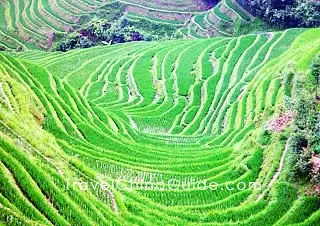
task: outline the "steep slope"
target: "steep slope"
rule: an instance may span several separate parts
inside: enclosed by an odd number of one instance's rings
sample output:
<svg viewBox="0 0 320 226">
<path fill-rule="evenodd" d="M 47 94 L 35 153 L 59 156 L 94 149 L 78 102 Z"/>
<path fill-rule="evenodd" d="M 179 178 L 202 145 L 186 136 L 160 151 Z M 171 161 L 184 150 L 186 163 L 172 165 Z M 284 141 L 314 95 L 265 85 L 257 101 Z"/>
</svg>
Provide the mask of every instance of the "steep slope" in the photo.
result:
<svg viewBox="0 0 320 226">
<path fill-rule="evenodd" d="M 0 120 L 0 184 L 0 219 L 4 224 L 43 225 L 265 225 L 317 225 L 320 219 L 319 198 L 302 195 L 295 186 L 280 177 L 268 188 L 279 166 L 285 143 L 278 143 L 265 147 L 255 143 L 255 134 L 267 120 L 273 117 L 282 104 L 283 90 L 280 75 L 288 64 L 295 65 L 301 72 L 305 71 L 313 56 L 320 51 L 319 29 L 307 30 L 294 29 L 283 32 L 243 36 L 236 38 L 217 38 L 201 40 L 186 40 L 151 43 L 131 43 L 73 51 L 66 53 L 47 53 L 39 51 L 27 51 L 14 57 L 0 53 Z M 216 184 L 214 191 L 196 185 L 203 181 Z M 263 190 L 256 190 L 249 186 L 253 182 L 260 183 Z M 126 190 L 131 185 L 133 180 L 136 187 Z M 182 187 L 184 182 L 191 187 Z"/>
</svg>

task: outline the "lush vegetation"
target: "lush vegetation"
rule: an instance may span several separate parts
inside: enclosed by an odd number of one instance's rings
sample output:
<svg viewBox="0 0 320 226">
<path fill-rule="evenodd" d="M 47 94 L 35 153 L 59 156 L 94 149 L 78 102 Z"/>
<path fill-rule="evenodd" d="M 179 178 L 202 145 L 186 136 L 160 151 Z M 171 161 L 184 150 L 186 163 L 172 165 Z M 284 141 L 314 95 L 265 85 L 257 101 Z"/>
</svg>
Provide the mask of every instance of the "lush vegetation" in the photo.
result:
<svg viewBox="0 0 320 226">
<path fill-rule="evenodd" d="M 294 181 L 311 183 L 316 186 L 319 186 L 320 182 L 320 173 L 315 165 L 315 161 L 319 158 L 317 156 L 320 152 L 320 139 L 319 135 L 320 123 L 319 105 L 318 103 L 319 99 L 318 94 L 320 70 L 320 60 L 319 55 L 314 57 L 310 72 L 306 74 L 304 79 L 299 76 L 296 72 L 291 72 L 285 75 L 287 81 L 286 86 L 288 91 L 285 97 L 285 105 L 288 111 L 294 111 L 295 113 L 293 128 L 291 136 L 289 138 L 290 152 L 290 161 L 293 169 L 290 175 Z"/>
<path fill-rule="evenodd" d="M 86 48 L 98 45 L 104 45 L 136 41 L 153 41 L 177 39 L 191 39 L 220 36 L 229 36 L 249 33 L 264 30 L 265 26 L 253 17 L 233 1 L 228 0 L 218 1 L 187 0 L 176 3 L 160 2 L 156 0 L 135 2 L 127 0 L 117 1 L 94 1 L 80 0 L 77 5 L 71 0 L 34 0 L 25 5 L 22 1 L 17 4 L 15 0 L 10 0 L 0 3 L 0 15 L 3 20 L 0 24 L 0 50 L 10 50 L 45 49 L 65 51 L 76 48 Z"/>
<path fill-rule="evenodd" d="M 59 51 L 66 51 L 77 48 L 87 48 L 101 44 L 107 45 L 108 44 L 114 44 L 135 41 L 156 41 L 176 38 L 176 26 L 173 26 L 168 23 L 155 23 L 142 17 L 137 20 L 129 19 L 124 16 L 125 6 L 119 3 L 114 3 L 103 7 L 103 13 L 93 13 L 89 16 L 87 20 L 93 17 L 102 19 L 96 19 L 87 23 L 85 27 L 70 34 L 58 41 L 56 48 Z M 80 21 L 86 21 L 86 19 L 80 19 Z"/>
<path fill-rule="evenodd" d="M 285 0 L 281 1 L 275 0 L 268 1 L 252 0 L 236 0 L 245 8 L 249 10 L 252 14 L 261 18 L 272 26 L 276 26 L 284 28 L 301 27 L 320 27 L 320 1 L 298 0 Z"/>
<path fill-rule="evenodd" d="M 262 21 L 255 18 L 234 0 L 213 1 L 125 0 L 118 1 L 60 0 L 9 0 L 0 2 L 0 62 L 0 225 L 157 225 L 290 226 L 320 225 L 320 93 L 320 29 L 291 29 L 271 32 Z"/>
<path fill-rule="evenodd" d="M 308 107 L 308 114 L 297 115 L 293 124 L 282 131 L 264 131 L 268 121 L 288 110 L 284 107 L 300 106 L 306 108 L 304 95 L 300 96 L 298 74 L 305 72 L 305 88 L 312 96 L 316 90 L 314 79 L 318 67 L 316 55 L 319 51 L 319 30 L 299 30 L 295 29 L 271 34 L 248 35 L 235 38 L 223 38 L 129 43 L 70 51 L 66 53 L 47 53 L 39 51 L 28 51 L 12 56 L 2 53 L 0 57 L 1 87 L 0 129 L 1 222 L 10 225 L 40 225 L 44 224 L 65 225 L 201 225 L 205 224 L 242 225 L 317 225 L 319 221 L 319 199 L 312 194 L 314 176 L 302 186 L 290 173 L 301 168 L 285 162 L 286 169 L 281 168 L 285 143 L 296 135 L 313 134 L 313 124 L 308 122 L 307 133 L 298 127 L 311 117 L 314 111 Z M 191 183 L 191 187 L 186 190 L 182 187 L 172 190 L 167 185 L 173 179 Z M 203 179 L 218 186 L 214 191 L 192 186 Z M 310 137 L 303 137 L 308 141 L 306 146 L 315 153 L 319 144 Z M 66 185 L 75 181 L 96 185 L 86 188 Z M 140 185 L 130 190 L 120 189 L 129 185 L 133 177 Z M 251 182 L 261 182 L 262 191 L 248 187 Z M 157 186 L 164 182 L 163 189 L 141 189 L 146 186 Z M 116 178 L 121 178 L 120 187 L 111 186 Z M 241 181 L 241 186 L 226 190 L 225 185 L 234 186 Z M 288 95 L 297 100 L 289 102 L 283 100 Z M 310 185 L 307 194 L 303 189 Z M 98 189 L 102 183 L 106 189 Z M 282 176 L 276 176 L 279 170 Z"/>
</svg>

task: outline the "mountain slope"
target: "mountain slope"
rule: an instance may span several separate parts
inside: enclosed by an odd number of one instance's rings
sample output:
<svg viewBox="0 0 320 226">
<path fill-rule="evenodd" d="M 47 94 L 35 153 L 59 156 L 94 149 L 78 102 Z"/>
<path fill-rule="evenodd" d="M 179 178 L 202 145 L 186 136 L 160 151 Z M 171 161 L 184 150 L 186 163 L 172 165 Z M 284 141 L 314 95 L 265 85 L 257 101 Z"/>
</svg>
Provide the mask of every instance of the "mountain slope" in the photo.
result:
<svg viewBox="0 0 320 226">
<path fill-rule="evenodd" d="M 146 42 L 132 43 L 72 51 L 65 53 L 47 53 L 39 51 L 29 51 L 11 56 L 0 52 L 0 129 L 0 220 L 7 225 L 218 225 L 317 225 L 320 219 L 319 198 L 304 195 L 281 175 L 272 186 L 268 187 L 278 169 L 285 144 L 280 142 L 261 147 L 256 141 L 256 135 L 267 121 L 278 114 L 283 102 L 284 87 L 281 81 L 281 73 L 290 64 L 302 73 L 307 70 L 313 56 L 320 51 L 319 29 L 306 30 L 294 29 L 282 32 L 243 36 L 236 38 L 217 38 L 201 40 L 182 40 L 150 43 Z M 216 191 L 193 186 L 204 181 L 216 184 Z M 170 182 L 188 182 L 191 187 L 170 189 Z M 249 188 L 251 182 L 261 183 L 263 190 Z M 127 190 L 133 180 L 138 187 Z M 161 186 L 163 182 L 163 189 L 146 189 Z M 225 189 L 229 184 L 233 189 Z"/>
<path fill-rule="evenodd" d="M 117 26 L 115 34 L 125 26 L 126 30 L 131 30 L 142 33 L 147 40 L 149 36 L 159 39 L 173 39 L 178 37 L 189 39 L 218 36 L 232 36 L 233 34 L 248 33 L 252 30 L 255 30 L 261 26 L 255 19 L 233 0 L 223 0 L 216 6 L 211 4 L 207 5 L 201 1 L 180 1 L 173 3 L 167 0 L 161 1 L 119 1 L 89 1 L 83 0 L 75 2 L 71 0 L 36 0 L 25 2 L 21 0 L 0 1 L 0 16 L 2 19 L 0 25 L 0 45 L 1 49 L 11 50 L 36 49 L 48 49 L 53 48 L 55 43 L 59 43 L 71 34 L 71 36 L 80 35 L 81 31 L 85 30 L 92 26 L 95 27 L 97 20 L 101 20 L 111 26 Z M 252 28 L 248 29 L 242 27 L 252 24 Z M 112 29 L 108 28 L 105 34 Z"/>
</svg>

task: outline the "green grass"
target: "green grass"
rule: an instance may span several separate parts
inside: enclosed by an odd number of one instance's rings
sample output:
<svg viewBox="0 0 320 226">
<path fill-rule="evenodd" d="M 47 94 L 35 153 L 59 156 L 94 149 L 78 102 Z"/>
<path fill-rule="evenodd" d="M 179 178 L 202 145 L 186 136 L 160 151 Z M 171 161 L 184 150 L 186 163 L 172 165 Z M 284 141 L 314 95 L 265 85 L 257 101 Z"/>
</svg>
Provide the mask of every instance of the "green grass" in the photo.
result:
<svg viewBox="0 0 320 226">
<path fill-rule="evenodd" d="M 320 39 L 316 34 L 318 29 L 304 30 L 294 29 L 269 35 L 261 34 L 229 38 L 130 43 L 79 50 L 58 54 L 33 51 L 12 54 L 0 53 L 0 209 L 0 222 L 5 225 L 50 225 L 271 225 L 315 225 L 319 220 L 319 198 L 308 195 L 280 176 L 272 187 L 267 189 L 262 199 L 257 199 L 262 192 L 248 188 L 227 190 L 225 186 L 240 183 L 246 187 L 252 182 L 261 182 L 264 190 L 277 170 L 284 145 L 276 142 L 262 147 L 256 142 L 256 135 L 274 115 L 268 115 L 270 109 L 281 108 L 285 88 L 280 76 L 290 63 L 293 68 L 296 62 L 302 74 L 308 70 L 305 66 L 319 50 Z M 170 190 L 168 183 L 174 179 L 189 182 L 203 180 L 217 183 L 217 190 L 213 191 L 191 186 L 185 189 Z M 107 190 L 88 189 L 84 190 L 78 187 L 66 188 L 68 181 L 81 181 L 91 183 L 105 183 Z M 131 191 L 125 191 L 120 188 L 128 185 L 133 177 L 139 185 L 157 186 L 164 181 L 163 190 L 145 190 L 136 188 Z M 120 177 L 119 187 L 112 187 L 113 180 Z"/>
</svg>

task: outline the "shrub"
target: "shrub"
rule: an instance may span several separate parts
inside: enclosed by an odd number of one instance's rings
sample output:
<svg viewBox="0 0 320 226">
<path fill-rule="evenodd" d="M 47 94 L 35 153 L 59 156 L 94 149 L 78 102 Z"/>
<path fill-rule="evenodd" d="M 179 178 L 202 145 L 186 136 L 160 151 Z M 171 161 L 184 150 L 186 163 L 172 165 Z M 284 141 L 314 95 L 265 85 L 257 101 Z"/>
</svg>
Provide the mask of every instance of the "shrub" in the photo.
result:
<svg viewBox="0 0 320 226">
<path fill-rule="evenodd" d="M 301 154 L 299 153 L 301 153 L 303 149 L 307 148 L 308 144 L 308 140 L 301 134 L 299 133 L 297 133 L 290 136 L 289 144 L 289 148 L 295 153 Z"/>
<path fill-rule="evenodd" d="M 309 180 L 311 179 L 312 163 L 312 155 L 309 149 L 304 149 L 301 155 L 299 155 L 299 156 L 293 170 L 294 172 L 294 176 L 302 180 Z"/>
<path fill-rule="evenodd" d="M 262 19 L 269 24 L 274 26 L 283 28 L 302 27 L 316 27 L 320 26 L 320 1 L 292 0 L 284 0 L 280 1 L 276 0 L 267 1 L 255 0 L 237 0 L 237 2 L 254 15 Z"/>
<path fill-rule="evenodd" d="M 291 96 L 292 88 L 292 82 L 294 77 L 294 73 L 292 72 L 286 72 L 286 74 L 285 72 L 283 76 L 284 78 L 284 93 L 285 95 L 290 97 Z"/>
<path fill-rule="evenodd" d="M 94 46 L 94 44 L 90 39 L 89 41 L 88 37 L 81 37 L 80 40 L 80 48 L 88 48 Z"/>
<path fill-rule="evenodd" d="M 314 153 L 320 153 L 320 141 L 319 137 L 320 131 L 320 116 L 318 108 L 318 102 L 313 95 L 314 88 L 305 87 L 310 84 L 303 84 L 298 77 L 295 81 L 295 85 L 292 91 L 291 101 L 292 105 L 289 107 L 294 107 L 295 112 L 294 123 L 294 131 L 290 138 L 289 143 L 290 163 L 293 167 L 292 174 L 294 178 L 307 181 L 315 184 L 319 183 L 320 179 L 319 172 L 314 170 Z M 313 61 L 311 74 L 314 82 L 312 87 L 318 86 L 318 78 L 320 70 L 320 66 L 319 55 Z"/>
<path fill-rule="evenodd" d="M 317 140 L 312 147 L 312 149 L 316 154 L 320 154 L 320 140 Z"/>
<path fill-rule="evenodd" d="M 257 142 L 261 145 L 266 145 L 270 144 L 271 138 L 271 133 L 267 130 L 263 130 L 258 136 Z"/>
</svg>

